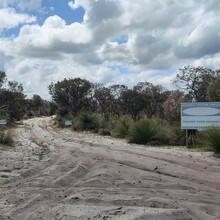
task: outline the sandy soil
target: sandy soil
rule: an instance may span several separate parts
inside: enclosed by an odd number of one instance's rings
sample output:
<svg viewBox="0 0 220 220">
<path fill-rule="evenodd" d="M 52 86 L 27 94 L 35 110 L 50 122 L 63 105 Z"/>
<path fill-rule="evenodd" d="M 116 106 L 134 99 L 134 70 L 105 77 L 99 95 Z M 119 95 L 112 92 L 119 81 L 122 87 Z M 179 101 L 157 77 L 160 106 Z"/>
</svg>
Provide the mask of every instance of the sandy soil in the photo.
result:
<svg viewBox="0 0 220 220">
<path fill-rule="evenodd" d="M 11 219 L 15 220 L 50 219 L 68 220 L 77 219 L 127 219 L 172 220 L 182 220 L 199 219 L 204 220 L 220 219 L 220 160 L 214 157 L 209 153 L 193 153 L 171 148 L 155 148 L 128 144 L 124 141 L 86 133 L 76 133 L 65 129 L 61 130 L 53 128 L 50 118 L 37 118 L 26 121 L 16 129 L 16 139 L 19 144 L 15 151 L 0 151 L 0 220 Z"/>
</svg>

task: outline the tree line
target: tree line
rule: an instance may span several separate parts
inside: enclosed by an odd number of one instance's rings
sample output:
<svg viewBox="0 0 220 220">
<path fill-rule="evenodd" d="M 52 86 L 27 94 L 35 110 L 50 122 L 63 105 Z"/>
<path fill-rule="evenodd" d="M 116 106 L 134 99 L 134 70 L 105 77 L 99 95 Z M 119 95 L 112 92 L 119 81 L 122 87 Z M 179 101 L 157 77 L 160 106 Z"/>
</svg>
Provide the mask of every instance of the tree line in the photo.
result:
<svg viewBox="0 0 220 220">
<path fill-rule="evenodd" d="M 57 110 L 58 114 L 63 115 L 70 113 L 74 116 L 78 115 L 81 112 L 94 112 L 106 115 L 113 115 L 117 116 L 128 115 L 137 120 L 145 116 L 149 118 L 156 117 L 165 119 L 171 123 L 180 119 L 180 103 L 185 102 L 198 101 L 202 102 L 213 101 L 220 101 L 220 70 L 216 70 L 200 67 L 186 66 L 180 69 L 172 83 L 179 88 L 175 90 L 168 90 L 160 85 L 155 85 L 148 82 L 140 82 L 133 86 L 133 88 L 129 88 L 125 85 L 116 84 L 107 87 L 101 84 L 93 83 L 85 79 L 78 78 L 70 79 L 65 79 L 49 85 L 49 92 L 57 106 Z"/>
<path fill-rule="evenodd" d="M 28 99 L 24 93 L 23 92 L 23 85 L 15 81 L 10 81 L 8 80 L 5 72 L 4 71 L 0 71 L 0 119 L 6 119 L 10 121 L 19 120 L 23 119 L 21 118 L 26 118 L 40 116 L 45 115 L 50 115 L 55 113 L 55 107 L 56 109 L 54 102 L 50 102 L 41 98 L 40 96 L 35 94 L 32 98 Z"/>
<path fill-rule="evenodd" d="M 49 85 L 49 93 L 52 97 L 52 101 L 43 100 L 39 95 L 33 95 L 33 97 L 28 99 L 23 91 L 23 86 L 17 82 L 8 80 L 5 72 L 0 71 L 0 118 L 7 118 L 10 120 L 18 120 L 25 118 L 46 115 L 51 115 L 56 113 L 63 116 L 69 113 L 75 116 L 82 112 L 93 112 L 105 115 L 119 116 L 128 115 L 136 121 L 145 116 L 149 118 L 156 117 L 165 119 L 171 123 L 180 119 L 180 103 L 194 100 L 202 102 L 205 101 L 220 101 L 220 70 L 213 70 L 208 68 L 200 67 L 185 66 L 177 71 L 177 74 L 173 82 L 177 89 L 175 90 L 169 90 L 160 85 L 155 85 L 148 82 L 139 82 L 130 89 L 125 85 L 116 84 L 109 86 L 105 86 L 101 84 L 91 82 L 85 79 L 77 78 L 64 79 Z"/>
</svg>

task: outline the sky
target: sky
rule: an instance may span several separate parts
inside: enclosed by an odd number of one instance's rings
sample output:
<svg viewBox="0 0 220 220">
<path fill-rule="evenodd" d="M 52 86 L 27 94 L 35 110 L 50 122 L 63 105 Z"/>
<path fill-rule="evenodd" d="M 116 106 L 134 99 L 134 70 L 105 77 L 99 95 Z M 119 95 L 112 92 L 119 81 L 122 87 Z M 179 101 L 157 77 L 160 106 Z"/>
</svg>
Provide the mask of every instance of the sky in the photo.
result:
<svg viewBox="0 0 220 220">
<path fill-rule="evenodd" d="M 30 97 L 34 94 L 39 94 L 42 98 L 49 99 L 48 86 L 51 82 L 61 81 L 65 78 L 74 78 L 79 77 L 95 83 L 101 83 L 107 86 L 114 84 L 123 84 L 131 87 L 139 82 L 149 82 L 162 85 L 166 88 L 171 88 L 173 79 L 176 75 L 178 69 L 186 65 L 207 67 L 214 69 L 220 69 L 220 0 L 187 0 L 183 1 L 175 0 L 67 0 L 0 0 L 0 70 L 5 71 L 9 79 L 23 84 L 25 94 Z"/>
</svg>

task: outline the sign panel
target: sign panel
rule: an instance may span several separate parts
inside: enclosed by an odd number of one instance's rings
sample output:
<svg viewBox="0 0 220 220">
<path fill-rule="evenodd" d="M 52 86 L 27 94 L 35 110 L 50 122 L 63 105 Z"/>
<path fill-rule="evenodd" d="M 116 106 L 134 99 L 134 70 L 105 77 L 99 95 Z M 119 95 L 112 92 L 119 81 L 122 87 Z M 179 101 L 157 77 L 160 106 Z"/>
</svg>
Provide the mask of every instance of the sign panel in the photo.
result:
<svg viewBox="0 0 220 220">
<path fill-rule="evenodd" d="M 181 129 L 206 129 L 210 127 L 220 127 L 220 102 L 195 102 L 191 103 L 182 103 L 181 106 Z"/>
<path fill-rule="evenodd" d="M 65 120 L 65 126 L 71 126 L 72 125 L 72 121 L 70 120 Z"/>
<path fill-rule="evenodd" d="M 0 119 L 0 125 L 6 125 L 7 124 L 7 120 L 5 119 Z"/>
</svg>

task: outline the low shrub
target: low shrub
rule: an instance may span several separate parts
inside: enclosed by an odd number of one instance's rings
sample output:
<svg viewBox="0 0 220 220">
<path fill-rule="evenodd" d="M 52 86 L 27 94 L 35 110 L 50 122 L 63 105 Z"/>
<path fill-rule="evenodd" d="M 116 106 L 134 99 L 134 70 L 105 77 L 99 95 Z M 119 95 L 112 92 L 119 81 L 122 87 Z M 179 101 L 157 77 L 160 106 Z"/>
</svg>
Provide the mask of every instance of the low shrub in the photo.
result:
<svg viewBox="0 0 220 220">
<path fill-rule="evenodd" d="M 211 128 L 206 131 L 207 135 L 212 147 L 214 152 L 219 153 L 220 153 L 220 128 Z"/>
<path fill-rule="evenodd" d="M 156 119 L 150 119 L 144 118 L 137 122 L 129 129 L 128 138 L 129 142 L 133 143 L 142 144 L 162 145 L 169 144 L 170 142 L 170 130 L 168 126 L 166 125 L 164 121 Z"/>
<path fill-rule="evenodd" d="M 116 127 L 113 130 L 113 137 L 121 138 L 125 138 L 127 137 L 129 133 L 129 129 L 130 129 L 134 122 L 133 121 L 130 117 L 126 116 L 124 116 L 119 119 L 118 123 L 116 123 Z"/>
<path fill-rule="evenodd" d="M 0 144 L 12 146 L 13 144 L 13 139 L 11 133 L 8 131 L 0 131 Z"/>
<path fill-rule="evenodd" d="M 128 139 L 130 143 L 145 144 L 151 143 L 156 141 L 156 137 L 157 131 L 158 130 L 157 125 L 155 122 L 155 121 L 148 119 L 141 119 L 141 120 L 137 122 L 129 129 L 128 138 Z"/>
<path fill-rule="evenodd" d="M 77 116 L 76 121 L 76 122 L 73 127 L 74 130 L 79 130 L 83 131 L 92 130 L 98 129 L 100 127 L 98 118 L 94 115 L 92 113 L 86 112 L 82 112 L 84 113 L 81 113 Z"/>
<path fill-rule="evenodd" d="M 100 129 L 98 133 L 99 135 L 106 136 L 111 136 L 111 131 L 107 129 Z"/>
<path fill-rule="evenodd" d="M 154 118 L 150 120 L 153 120 L 156 125 L 157 131 L 156 136 L 155 134 L 156 142 L 151 144 L 169 145 L 173 145 L 173 140 L 174 136 L 173 132 L 172 127 L 166 120 L 159 118 Z"/>
<path fill-rule="evenodd" d="M 70 113 L 67 113 L 67 114 L 63 116 L 59 115 L 56 116 L 54 120 L 55 125 L 61 128 L 64 128 L 65 126 L 65 120 L 69 120 L 72 121 L 73 125 L 74 124 L 74 120 L 75 120 L 74 116 Z"/>
</svg>

